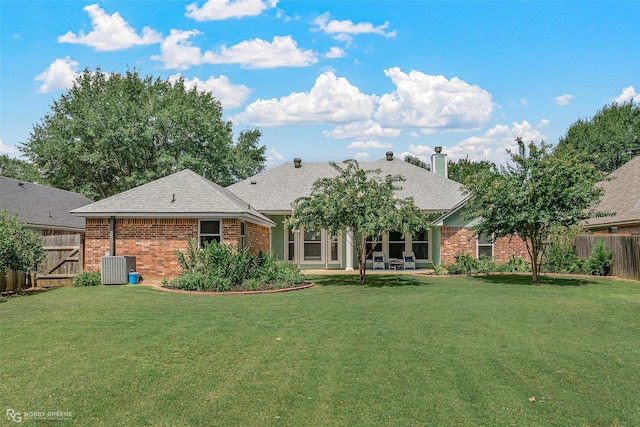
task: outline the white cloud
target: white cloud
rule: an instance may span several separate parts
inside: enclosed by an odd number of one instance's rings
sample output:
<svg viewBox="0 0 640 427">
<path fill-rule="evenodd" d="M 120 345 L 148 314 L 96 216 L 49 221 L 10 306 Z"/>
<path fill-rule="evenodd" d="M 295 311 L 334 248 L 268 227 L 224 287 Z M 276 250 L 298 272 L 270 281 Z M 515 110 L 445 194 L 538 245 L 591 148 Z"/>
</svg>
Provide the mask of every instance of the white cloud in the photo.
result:
<svg viewBox="0 0 640 427">
<path fill-rule="evenodd" d="M 317 56 L 313 50 L 302 50 L 298 48 L 295 40 L 290 36 L 274 36 L 272 42 L 266 41 L 259 38 L 241 42 L 231 47 L 222 46 L 219 52 L 207 51 L 203 57 L 203 62 L 214 64 L 239 64 L 244 68 L 249 68 L 304 67 L 314 64 L 318 62 Z"/>
<path fill-rule="evenodd" d="M 620 104 L 630 101 L 635 102 L 640 102 L 640 93 L 636 93 L 634 86 L 629 86 L 624 88 L 621 94 L 617 96 L 614 100 L 615 103 Z"/>
<path fill-rule="evenodd" d="M 338 78 L 333 72 L 325 72 L 317 78 L 310 92 L 295 92 L 279 99 L 274 98 L 267 100 L 260 99 L 247 106 L 244 112 L 239 114 L 231 119 L 234 121 L 264 125 L 307 124 L 332 122 L 336 123 L 368 120 L 374 108 L 375 97 L 361 93 L 359 89 L 350 84 L 347 79 L 342 77 Z"/>
<path fill-rule="evenodd" d="M 564 95 L 557 96 L 555 99 L 556 104 L 560 106 L 565 106 L 569 104 L 574 97 L 574 95 L 568 94 L 562 94 Z"/>
<path fill-rule="evenodd" d="M 142 35 L 138 35 L 134 29 L 124 20 L 118 12 L 109 15 L 96 4 L 85 6 L 84 9 L 90 16 L 93 29 L 86 35 L 81 29 L 77 35 L 70 31 L 63 35 L 58 37 L 58 43 L 65 43 L 81 44 L 90 46 L 99 51 L 108 51 L 125 49 L 135 45 L 146 45 L 158 43 L 162 42 L 162 35 L 148 27 L 144 27 L 142 31 Z"/>
<path fill-rule="evenodd" d="M 270 169 L 283 163 L 284 163 L 284 156 L 278 152 L 275 148 L 271 148 L 268 152 L 266 156 L 265 169 Z"/>
<path fill-rule="evenodd" d="M 360 153 L 356 153 L 353 158 L 358 161 L 366 161 L 370 156 L 370 154 L 365 152 L 358 152 Z"/>
<path fill-rule="evenodd" d="M 368 141 L 355 141 L 350 144 L 347 148 L 352 149 L 380 149 L 393 148 L 393 145 L 388 143 L 383 143 L 379 141 L 375 140 Z"/>
<path fill-rule="evenodd" d="M 207 0 L 200 8 L 197 2 L 187 5 L 185 16 L 193 19 L 197 21 L 203 21 L 222 20 L 230 18 L 239 18 L 249 16 L 255 16 L 259 15 L 264 11 L 270 8 L 274 8 L 277 4 L 279 0 Z"/>
<path fill-rule="evenodd" d="M 223 108 L 235 108 L 241 106 L 246 100 L 251 91 L 247 86 L 231 84 L 227 76 L 222 75 L 219 77 L 210 76 L 207 80 L 203 81 L 196 77 L 189 79 L 183 78 L 185 87 L 189 89 L 196 87 L 201 91 L 206 91 L 211 93 L 213 97 L 220 101 Z M 168 78 L 172 83 L 177 81 L 183 76 L 179 73 Z"/>
<path fill-rule="evenodd" d="M 523 106 L 527 107 L 528 105 L 528 101 L 525 99 L 521 99 L 520 101 Z"/>
<path fill-rule="evenodd" d="M 550 120 L 544 118 L 538 123 L 539 124 L 535 127 L 540 128 L 547 126 L 549 123 L 550 125 Z"/>
<path fill-rule="evenodd" d="M 338 47 L 331 47 L 329 51 L 325 54 L 325 57 L 329 59 L 341 58 L 346 56 L 346 52 L 342 49 Z"/>
<path fill-rule="evenodd" d="M 410 134 L 410 136 L 414 138 L 419 137 L 419 134 L 417 132 L 413 131 Z"/>
<path fill-rule="evenodd" d="M 201 49 L 192 45 L 188 38 L 201 34 L 199 31 L 195 30 L 181 31 L 183 30 L 171 30 L 170 35 L 161 43 L 161 55 L 150 56 L 152 60 L 157 60 L 163 62 L 164 69 L 173 69 L 184 70 L 194 65 L 198 65 L 202 63 L 202 58 Z"/>
<path fill-rule="evenodd" d="M 379 124 L 370 119 L 365 121 L 359 121 L 338 126 L 333 131 L 323 131 L 324 137 L 342 139 L 364 137 L 386 137 L 391 138 L 400 136 L 401 132 L 401 129 L 382 128 L 383 127 Z"/>
<path fill-rule="evenodd" d="M 41 81 L 43 82 L 37 92 L 44 93 L 71 88 L 77 73 L 78 62 L 71 60 L 68 56 L 63 59 L 57 59 L 45 70 L 34 78 L 35 81 Z"/>
<path fill-rule="evenodd" d="M 329 20 L 331 15 L 327 12 L 313 20 L 312 23 L 317 26 L 316 31 L 322 31 L 328 34 L 334 35 L 334 39 L 348 43 L 350 43 L 352 39 L 350 35 L 369 34 L 378 34 L 390 38 L 396 37 L 396 31 L 387 31 L 389 25 L 388 21 L 378 27 L 368 22 L 354 23 L 350 20 Z"/>
<path fill-rule="evenodd" d="M 449 80 L 442 75 L 429 75 L 413 70 L 407 74 L 395 67 L 384 71 L 396 86 L 394 93 L 381 95 L 378 109 L 375 114 L 375 118 L 384 126 L 400 128 L 405 127 L 417 127 L 426 129 L 457 130 L 478 128 L 489 120 L 493 109 L 493 105 L 490 93 L 476 85 L 471 85 L 456 77 Z"/>
<path fill-rule="evenodd" d="M 2 140 L 0 140 L 0 154 L 4 153 L 5 154 L 10 154 L 18 152 L 16 151 L 18 150 L 14 147 L 4 145 Z"/>
</svg>

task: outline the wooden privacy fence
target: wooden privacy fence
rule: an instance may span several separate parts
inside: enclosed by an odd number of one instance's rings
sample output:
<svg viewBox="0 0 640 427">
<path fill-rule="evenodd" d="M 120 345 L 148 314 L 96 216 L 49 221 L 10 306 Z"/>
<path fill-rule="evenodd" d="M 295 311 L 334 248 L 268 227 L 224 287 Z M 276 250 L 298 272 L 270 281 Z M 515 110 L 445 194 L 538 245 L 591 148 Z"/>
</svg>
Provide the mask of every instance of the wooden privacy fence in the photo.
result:
<svg viewBox="0 0 640 427">
<path fill-rule="evenodd" d="M 68 234 L 66 235 L 51 235 L 43 236 L 43 245 L 46 255 L 46 259 L 41 266 L 36 277 L 38 286 L 46 287 L 68 285 L 76 274 L 82 271 L 83 265 L 83 251 L 81 234 Z M 20 289 L 26 287 L 26 276 L 24 272 L 9 271 L 4 274 L 0 273 L 0 292 L 8 292 Z"/>
<path fill-rule="evenodd" d="M 576 251 L 579 259 L 585 259 L 589 257 L 592 247 L 602 238 L 606 248 L 612 252 L 613 262 L 611 274 L 618 277 L 628 279 L 640 280 L 640 236 L 636 235 L 632 236 L 604 235 L 582 235 L 576 237 Z"/>
</svg>

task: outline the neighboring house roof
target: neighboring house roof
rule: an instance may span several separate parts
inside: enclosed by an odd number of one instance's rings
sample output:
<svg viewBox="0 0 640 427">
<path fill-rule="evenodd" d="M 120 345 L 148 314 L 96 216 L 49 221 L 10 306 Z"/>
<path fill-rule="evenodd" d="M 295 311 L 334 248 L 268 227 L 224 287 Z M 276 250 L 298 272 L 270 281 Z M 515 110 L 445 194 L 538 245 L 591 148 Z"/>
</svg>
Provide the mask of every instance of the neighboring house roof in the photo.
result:
<svg viewBox="0 0 640 427">
<path fill-rule="evenodd" d="M 611 180 L 597 184 L 603 188 L 604 193 L 595 211 L 602 212 L 616 212 L 615 216 L 593 218 L 585 222 L 588 227 L 602 227 L 640 223 L 640 156 L 637 156 L 610 174 Z"/>
<path fill-rule="evenodd" d="M 84 218 L 75 217 L 69 214 L 70 210 L 92 203 L 91 200 L 79 194 L 42 185 L 4 177 L 0 177 L 0 210 L 6 210 L 21 221 L 34 228 L 55 229 L 82 231 L 86 228 Z"/>
<path fill-rule="evenodd" d="M 338 172 L 328 163 L 301 163 L 301 167 L 295 167 L 293 163 L 288 163 L 251 177 L 227 187 L 232 192 L 259 211 L 268 214 L 291 212 L 291 205 L 297 198 L 310 195 L 313 183 L 320 178 L 329 178 L 337 176 Z M 375 162 L 360 163 L 361 169 L 380 169 L 382 177 L 389 174 L 405 176 L 406 181 L 398 184 L 403 188 L 396 195 L 401 198 L 413 197 L 417 206 L 424 211 L 448 211 L 464 199 L 460 184 L 397 158 L 390 161 L 385 158 Z"/>
<path fill-rule="evenodd" d="M 117 217 L 194 218 L 238 218 L 269 227 L 274 227 L 274 223 L 229 191 L 188 169 L 179 172 L 137 187 L 72 211 L 72 214 L 85 217 Z"/>
</svg>

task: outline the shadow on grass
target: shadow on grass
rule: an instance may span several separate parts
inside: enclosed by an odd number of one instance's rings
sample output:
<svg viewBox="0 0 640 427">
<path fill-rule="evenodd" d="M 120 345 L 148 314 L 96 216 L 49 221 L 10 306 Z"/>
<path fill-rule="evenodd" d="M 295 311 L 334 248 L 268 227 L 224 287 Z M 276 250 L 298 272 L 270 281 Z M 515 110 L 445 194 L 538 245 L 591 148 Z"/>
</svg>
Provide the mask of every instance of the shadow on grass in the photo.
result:
<svg viewBox="0 0 640 427">
<path fill-rule="evenodd" d="M 591 279 L 579 276 L 553 276 L 541 275 L 539 278 L 540 282 L 537 284 L 533 283 L 531 275 L 503 274 L 489 274 L 485 275 L 469 276 L 469 278 L 474 280 L 496 284 L 525 285 L 531 286 L 538 285 L 561 286 L 584 286 L 594 284 L 594 283 Z"/>
<path fill-rule="evenodd" d="M 358 275 L 312 275 L 306 276 L 308 280 L 318 285 L 325 286 L 356 286 L 377 287 L 375 288 L 386 287 L 419 286 L 428 284 L 423 278 L 407 275 L 390 275 L 376 274 L 376 275 L 366 275 L 366 283 L 363 285 L 360 284 Z"/>
</svg>

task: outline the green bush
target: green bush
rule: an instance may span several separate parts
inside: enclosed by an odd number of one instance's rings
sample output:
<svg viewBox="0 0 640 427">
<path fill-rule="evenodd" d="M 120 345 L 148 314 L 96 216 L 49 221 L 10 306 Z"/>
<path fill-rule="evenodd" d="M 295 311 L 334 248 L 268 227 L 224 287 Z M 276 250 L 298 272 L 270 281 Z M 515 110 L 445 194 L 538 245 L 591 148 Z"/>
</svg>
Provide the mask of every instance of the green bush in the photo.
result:
<svg viewBox="0 0 640 427">
<path fill-rule="evenodd" d="M 92 271 L 86 271 L 79 273 L 73 277 L 72 281 L 72 285 L 77 287 L 90 286 L 97 286 L 101 285 L 101 276 L 100 272 Z"/>
<path fill-rule="evenodd" d="M 470 254 L 459 253 L 455 255 L 455 262 L 449 266 L 441 265 L 434 267 L 434 274 L 471 274 L 497 272 L 526 272 L 530 271 L 529 263 L 524 259 L 513 254 L 509 260 L 503 264 L 498 264 L 494 262 L 492 258 L 483 255 L 478 259 L 473 258 Z"/>
<path fill-rule="evenodd" d="M 575 246 L 576 235 L 577 236 L 585 232 L 582 226 L 572 226 L 570 227 L 556 227 L 551 230 L 548 237 L 548 243 L 543 262 L 543 271 L 554 273 L 576 273 L 582 271 L 582 263 L 577 257 Z"/>
<path fill-rule="evenodd" d="M 185 253 L 179 251 L 175 254 L 183 272 L 181 276 L 171 281 L 163 282 L 166 287 L 190 290 L 222 292 L 232 290 L 248 290 L 288 288 L 304 281 L 304 277 L 295 265 L 277 259 L 275 255 L 267 254 L 252 254 L 248 249 L 235 245 L 222 244 L 214 241 L 203 244 L 202 248 L 198 248 L 197 239 L 189 239 L 187 249 Z"/>
<path fill-rule="evenodd" d="M 588 258 L 585 263 L 585 269 L 587 274 L 601 276 L 607 276 L 613 263 L 612 252 L 605 247 L 604 239 L 600 238 L 593 247 Z"/>
</svg>

